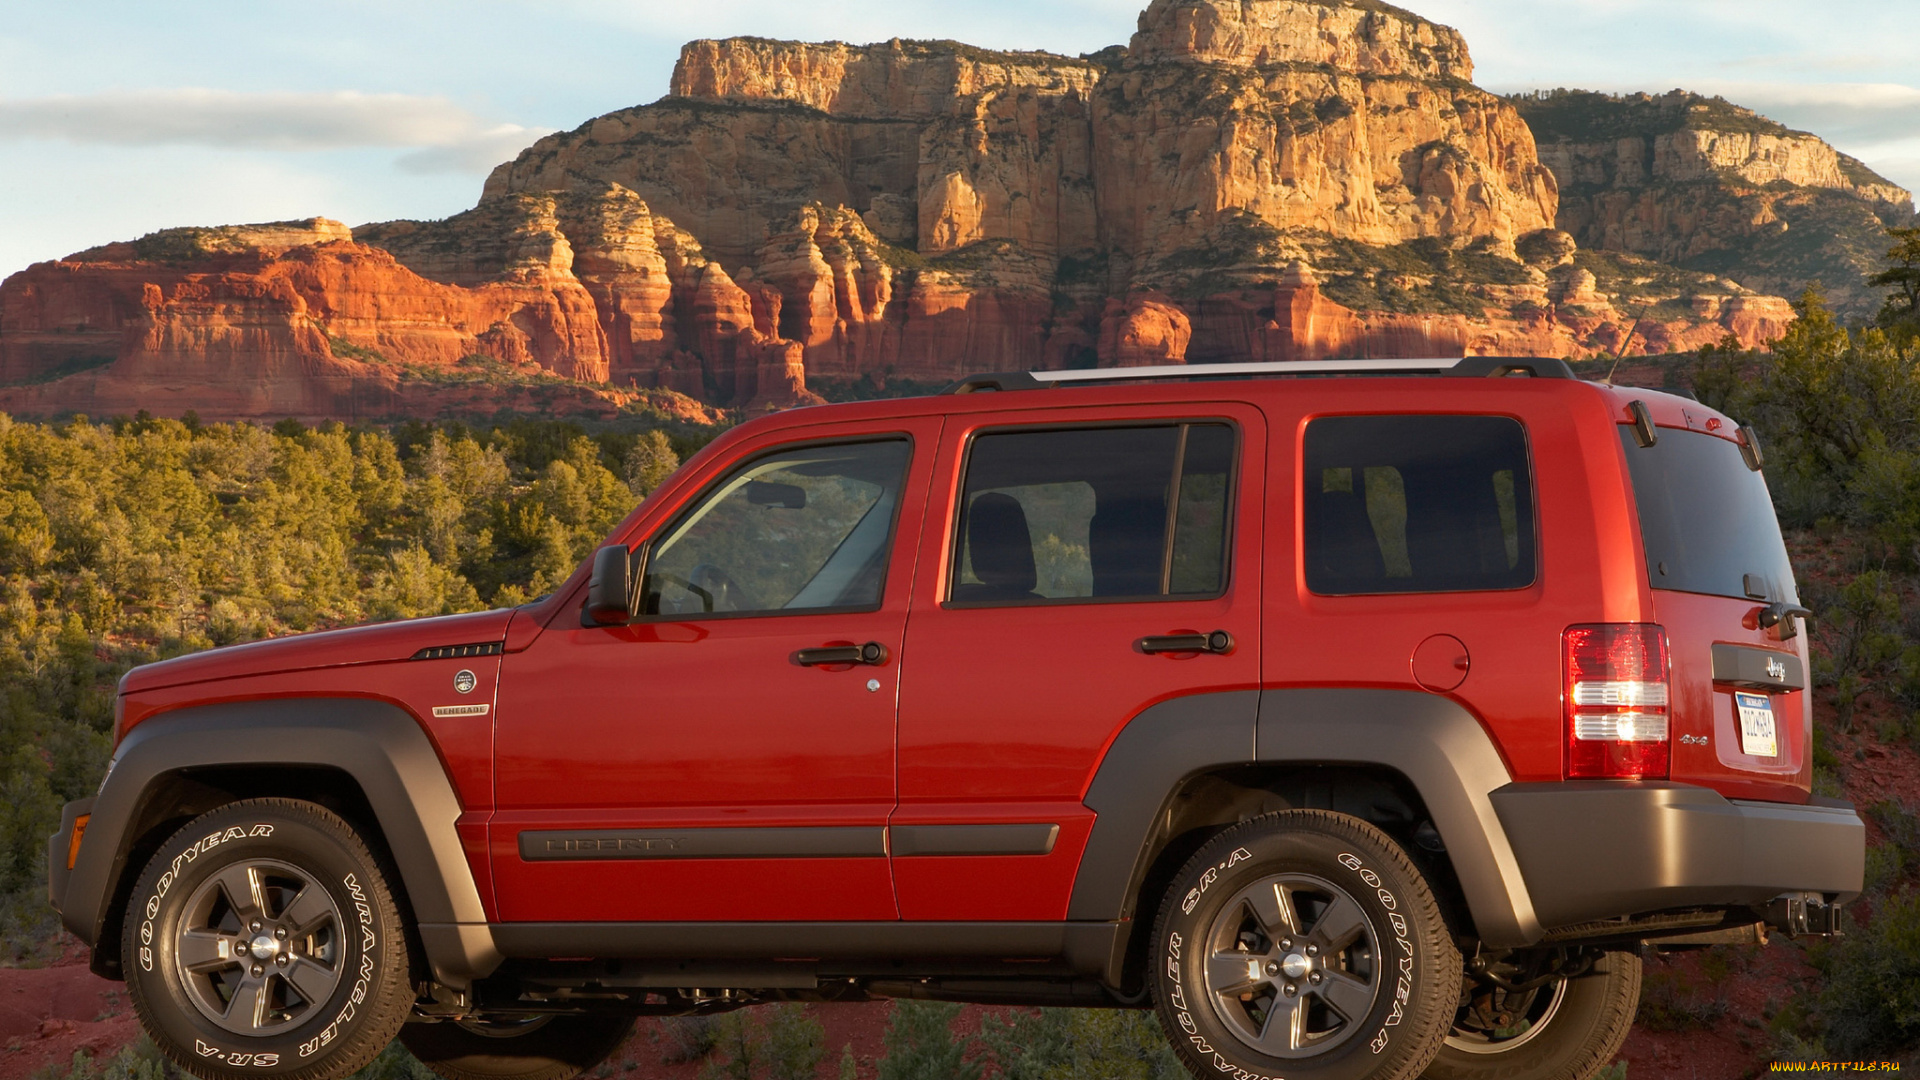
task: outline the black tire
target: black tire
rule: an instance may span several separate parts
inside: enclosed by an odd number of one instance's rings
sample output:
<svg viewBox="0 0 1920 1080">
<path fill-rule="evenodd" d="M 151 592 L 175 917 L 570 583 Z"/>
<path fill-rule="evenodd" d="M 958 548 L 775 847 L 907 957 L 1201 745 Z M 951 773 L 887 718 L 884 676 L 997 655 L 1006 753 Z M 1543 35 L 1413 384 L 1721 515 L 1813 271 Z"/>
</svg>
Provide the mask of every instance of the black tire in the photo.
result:
<svg viewBox="0 0 1920 1080">
<path fill-rule="evenodd" d="M 589 1014 L 537 1016 L 518 1020 L 412 1023 L 403 1027 L 398 1038 L 416 1058 L 446 1080 L 565 1080 L 604 1062 L 618 1051 L 632 1033 L 635 1018 L 617 1015 Z"/>
<path fill-rule="evenodd" d="M 1492 1000 L 1464 1001 L 1442 1048 L 1423 1076 L 1429 1080 L 1590 1080 L 1613 1060 L 1630 1032 L 1639 999 L 1642 971 L 1640 956 L 1630 951 L 1610 951 L 1597 960 L 1589 973 L 1517 995 L 1494 992 Z M 1489 1032 L 1483 1018 L 1469 1015 L 1476 1005 L 1511 1018 L 1506 1026 Z M 1485 996 L 1484 988 L 1469 993 Z"/>
<path fill-rule="evenodd" d="M 1155 925 L 1150 961 L 1157 1011 L 1176 1052 L 1195 1076 L 1241 1080 L 1404 1080 L 1419 1075 L 1436 1053 L 1454 1014 L 1461 961 L 1431 890 L 1407 856 L 1388 836 L 1360 819 L 1320 810 L 1290 810 L 1258 817 L 1224 831 L 1201 848 L 1173 879 Z"/>
<path fill-rule="evenodd" d="M 230 804 L 198 817 L 167 840 L 146 866 L 130 898 L 122 953 L 129 995 L 145 1030 L 165 1055 L 188 1072 L 208 1080 L 271 1077 L 295 1080 L 336 1080 L 366 1065 L 391 1041 L 412 1008 L 407 947 L 400 916 L 381 866 L 347 822 L 315 804 L 285 799 L 256 799 Z"/>
</svg>

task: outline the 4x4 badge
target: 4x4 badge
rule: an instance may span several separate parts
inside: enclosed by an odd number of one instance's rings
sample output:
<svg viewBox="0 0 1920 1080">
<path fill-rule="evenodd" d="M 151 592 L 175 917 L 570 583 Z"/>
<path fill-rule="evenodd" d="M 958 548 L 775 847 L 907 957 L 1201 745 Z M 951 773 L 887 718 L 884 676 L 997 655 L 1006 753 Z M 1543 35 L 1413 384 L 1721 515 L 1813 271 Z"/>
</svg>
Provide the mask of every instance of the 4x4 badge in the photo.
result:
<svg viewBox="0 0 1920 1080">
<path fill-rule="evenodd" d="M 462 669 L 454 675 L 453 685 L 457 692 L 464 694 L 471 692 L 477 686 L 477 678 L 471 670 Z"/>
<path fill-rule="evenodd" d="M 1786 668 L 1783 662 L 1776 658 L 1767 658 L 1766 669 L 1768 676 L 1778 681 L 1783 681 L 1786 675 Z"/>
</svg>

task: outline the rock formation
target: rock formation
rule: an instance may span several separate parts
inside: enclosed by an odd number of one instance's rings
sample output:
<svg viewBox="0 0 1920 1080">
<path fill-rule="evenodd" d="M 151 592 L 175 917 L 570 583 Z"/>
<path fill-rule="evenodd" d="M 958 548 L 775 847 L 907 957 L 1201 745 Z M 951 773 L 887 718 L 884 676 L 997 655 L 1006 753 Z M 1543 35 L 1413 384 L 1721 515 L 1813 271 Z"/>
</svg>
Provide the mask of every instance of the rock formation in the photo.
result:
<svg viewBox="0 0 1920 1080">
<path fill-rule="evenodd" d="M 1152 0 L 1130 44 L 1080 58 L 901 40 L 866 46 L 735 39 L 686 45 L 666 97 L 542 139 L 491 174 L 476 208 L 447 219 L 345 227 L 326 221 L 166 232 L 35 266 L 0 283 L 0 410 L 196 409 L 204 416 L 431 414 L 469 405 L 491 380 L 506 400 L 604 412 L 632 406 L 778 408 L 893 382 L 929 386 L 981 369 L 1479 353 L 1569 355 L 1695 347 L 1732 332 L 1753 345 L 1777 335 L 1792 315 L 1785 303 L 1717 273 L 1687 272 L 1604 250 L 1569 223 L 1555 176 L 1585 176 L 1564 146 L 1543 162 L 1520 108 L 1473 86 L 1468 48 L 1458 33 L 1374 0 Z M 1727 140 L 1694 145 L 1705 176 L 1775 162 L 1783 180 L 1855 182 L 1847 164 Z"/>
<path fill-rule="evenodd" d="M 1724 100 L 1675 91 L 1659 96 L 1560 91 L 1512 98 L 1539 140 L 1540 158 L 1558 179 L 1562 194 L 1557 224 L 1585 247 L 1625 252 L 1723 276 L 1757 291 L 1795 293 L 1811 281 L 1819 281 L 1837 308 L 1849 315 L 1871 315 L 1882 298 L 1865 280 L 1878 269 L 1886 225 L 1905 225 L 1914 218 L 1913 196 L 1813 135 L 1792 130 Z"/>
</svg>

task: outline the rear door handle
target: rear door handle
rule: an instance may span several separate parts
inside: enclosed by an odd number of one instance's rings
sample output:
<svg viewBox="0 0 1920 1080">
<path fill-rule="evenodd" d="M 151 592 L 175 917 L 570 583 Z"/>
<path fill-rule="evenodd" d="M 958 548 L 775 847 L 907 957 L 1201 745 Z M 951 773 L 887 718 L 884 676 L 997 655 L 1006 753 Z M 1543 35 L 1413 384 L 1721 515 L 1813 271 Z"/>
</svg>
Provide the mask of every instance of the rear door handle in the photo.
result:
<svg viewBox="0 0 1920 1080">
<path fill-rule="evenodd" d="M 888 656 L 888 650 L 880 643 L 871 641 L 861 645 L 835 646 L 799 650 L 793 654 L 792 660 L 800 666 L 823 666 L 843 664 L 860 664 L 874 666 L 884 664 Z"/>
<path fill-rule="evenodd" d="M 1209 633 L 1192 633 L 1143 637 L 1134 643 L 1139 652 L 1150 654 L 1182 652 L 1196 652 L 1225 655 L 1234 649 L 1234 640 L 1231 634 L 1223 630 L 1216 630 Z"/>
</svg>

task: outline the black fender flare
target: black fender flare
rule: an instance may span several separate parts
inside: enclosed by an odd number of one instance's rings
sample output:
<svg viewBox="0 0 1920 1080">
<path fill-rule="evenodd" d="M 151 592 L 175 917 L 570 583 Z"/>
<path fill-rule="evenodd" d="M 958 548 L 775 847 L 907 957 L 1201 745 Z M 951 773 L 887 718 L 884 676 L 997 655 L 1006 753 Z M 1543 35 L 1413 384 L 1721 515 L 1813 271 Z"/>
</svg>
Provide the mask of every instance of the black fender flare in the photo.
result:
<svg viewBox="0 0 1920 1080">
<path fill-rule="evenodd" d="M 1069 920 L 1111 920 L 1132 918 L 1136 891 L 1146 875 L 1150 836 L 1169 796 L 1190 776 L 1222 767 L 1289 763 L 1383 767 L 1402 775 L 1420 796 L 1444 843 L 1481 941 L 1497 948 L 1535 943 L 1545 934 L 1490 794 L 1513 779 L 1487 732 L 1473 715 L 1452 699 L 1419 691 L 1326 688 L 1222 692 L 1178 698 L 1147 708 L 1126 725 L 1103 759 L 1083 802 L 1097 814 L 1068 905 Z"/>
<path fill-rule="evenodd" d="M 460 988 L 496 969 L 503 958 L 494 943 L 478 889 L 455 827 L 461 808 L 447 773 L 426 733 L 412 715 L 391 703 L 365 698 L 291 698 L 196 706 L 170 712 L 137 725 L 118 746 L 107 778 L 92 804 L 84 841 L 57 904 L 65 925 L 97 952 L 118 949 L 116 943 L 100 941 L 125 876 L 141 870 L 127 865 L 134 838 L 128 831 L 164 778 L 196 770 L 244 766 L 336 769 L 352 778 L 372 809 L 411 905 L 420 939 L 437 981 Z"/>
</svg>

